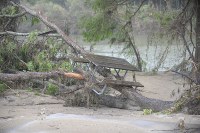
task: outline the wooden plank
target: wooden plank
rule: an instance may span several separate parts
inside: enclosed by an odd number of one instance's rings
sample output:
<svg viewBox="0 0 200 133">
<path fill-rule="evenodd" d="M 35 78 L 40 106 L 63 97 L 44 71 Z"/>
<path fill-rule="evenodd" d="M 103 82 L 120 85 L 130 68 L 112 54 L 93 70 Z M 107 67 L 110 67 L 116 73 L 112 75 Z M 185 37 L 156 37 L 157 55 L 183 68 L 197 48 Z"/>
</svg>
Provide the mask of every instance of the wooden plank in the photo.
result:
<svg viewBox="0 0 200 133">
<path fill-rule="evenodd" d="M 113 57 L 99 55 L 89 54 L 85 54 L 84 58 L 85 57 L 86 58 L 95 65 L 98 66 L 106 67 L 108 68 L 112 68 L 126 70 L 134 71 L 138 71 L 138 69 L 134 66 L 129 63 L 129 62 L 124 59 Z"/>
<path fill-rule="evenodd" d="M 84 58 L 74 57 L 70 57 L 70 60 L 71 58 L 74 62 L 85 63 L 89 63 L 89 60 L 88 60 Z"/>
<path fill-rule="evenodd" d="M 115 80 L 105 79 L 101 84 L 100 82 L 101 85 L 105 84 L 112 85 L 127 86 L 143 87 L 144 87 L 141 83 L 137 82 L 126 81 L 120 80 Z"/>
</svg>

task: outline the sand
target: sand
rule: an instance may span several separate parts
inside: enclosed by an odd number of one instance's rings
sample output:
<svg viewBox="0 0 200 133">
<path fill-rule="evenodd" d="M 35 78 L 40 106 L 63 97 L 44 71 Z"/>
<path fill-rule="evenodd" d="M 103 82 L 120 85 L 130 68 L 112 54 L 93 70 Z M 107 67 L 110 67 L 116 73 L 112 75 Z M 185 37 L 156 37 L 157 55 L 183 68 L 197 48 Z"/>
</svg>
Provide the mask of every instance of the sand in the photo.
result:
<svg viewBox="0 0 200 133">
<path fill-rule="evenodd" d="M 200 132 L 200 122 L 200 116 L 187 115 L 182 113 L 174 114 L 167 115 L 158 113 L 149 115 L 143 115 L 143 111 L 136 111 L 101 107 L 96 110 L 92 108 L 88 109 L 83 107 L 64 107 L 63 105 L 64 101 L 51 96 L 43 95 L 37 95 L 33 92 L 25 90 L 9 90 L 4 96 L 0 97 L 0 133 L 86 133 L 84 132 L 93 133 L 146 133 L 151 132 L 155 133 L 170 132 L 180 132 L 178 125 L 180 120 L 183 119 L 185 123 L 185 127 L 187 132 Z M 184 81 L 179 76 L 172 73 L 163 73 L 156 75 L 147 75 L 143 73 L 139 73 L 136 77 L 138 81 L 142 83 L 145 87 L 143 88 L 141 93 L 147 97 L 156 98 L 164 100 L 169 100 L 173 101 L 179 97 L 178 88 L 181 93 L 185 89 L 183 86 Z M 131 80 L 131 73 L 128 73 L 128 77 L 127 80 Z M 171 93 L 174 89 L 175 96 L 171 97 Z"/>
</svg>

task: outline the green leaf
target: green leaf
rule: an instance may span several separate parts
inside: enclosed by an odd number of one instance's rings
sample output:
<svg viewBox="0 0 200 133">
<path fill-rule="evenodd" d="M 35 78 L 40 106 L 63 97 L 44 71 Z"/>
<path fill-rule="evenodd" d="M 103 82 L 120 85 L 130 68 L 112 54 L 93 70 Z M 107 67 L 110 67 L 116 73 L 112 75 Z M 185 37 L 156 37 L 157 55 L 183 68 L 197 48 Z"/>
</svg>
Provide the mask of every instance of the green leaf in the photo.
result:
<svg viewBox="0 0 200 133">
<path fill-rule="evenodd" d="M 36 17 L 32 17 L 31 25 L 33 26 L 34 25 L 39 23 L 41 21 Z"/>
</svg>

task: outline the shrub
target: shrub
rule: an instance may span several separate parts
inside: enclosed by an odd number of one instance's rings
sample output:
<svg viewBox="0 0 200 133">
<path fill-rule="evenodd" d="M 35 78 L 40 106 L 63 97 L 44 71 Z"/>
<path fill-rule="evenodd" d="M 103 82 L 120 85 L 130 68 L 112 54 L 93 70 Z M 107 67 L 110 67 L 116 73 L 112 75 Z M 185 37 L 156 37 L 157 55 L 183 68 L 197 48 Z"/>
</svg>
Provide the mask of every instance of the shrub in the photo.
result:
<svg viewBox="0 0 200 133">
<path fill-rule="evenodd" d="M 58 95 L 59 89 L 56 85 L 50 83 L 49 82 L 48 87 L 46 91 L 46 94 L 50 95 L 54 95 L 54 97 L 57 93 Z"/>
<path fill-rule="evenodd" d="M 0 94 L 4 93 L 6 91 L 7 87 L 5 84 L 0 83 Z"/>
<path fill-rule="evenodd" d="M 143 109 L 143 115 L 149 115 L 153 113 L 152 109 Z"/>
</svg>

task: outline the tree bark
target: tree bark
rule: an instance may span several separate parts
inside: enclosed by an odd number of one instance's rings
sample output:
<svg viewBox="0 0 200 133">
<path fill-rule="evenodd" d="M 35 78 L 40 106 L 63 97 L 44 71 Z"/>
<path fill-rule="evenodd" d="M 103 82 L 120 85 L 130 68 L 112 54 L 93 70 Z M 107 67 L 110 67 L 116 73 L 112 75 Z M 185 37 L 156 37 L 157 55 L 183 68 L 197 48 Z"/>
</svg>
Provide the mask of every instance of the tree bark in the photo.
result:
<svg viewBox="0 0 200 133">
<path fill-rule="evenodd" d="M 126 88 L 128 89 L 122 89 L 121 93 L 125 95 L 125 96 L 131 100 L 135 101 L 136 104 L 140 106 L 141 109 L 152 109 L 154 111 L 160 111 L 170 108 L 173 104 L 173 102 L 169 101 L 164 101 L 157 99 L 148 98 L 143 96 L 135 90 L 134 91 L 133 87 L 131 91 L 130 88 Z"/>
<path fill-rule="evenodd" d="M 195 63 L 197 64 L 196 79 L 199 85 L 200 83 L 200 1 L 198 0 L 195 1 L 195 2 L 197 10 L 196 11 L 196 43 L 195 58 Z"/>
<path fill-rule="evenodd" d="M 76 73 L 68 73 L 57 71 L 53 71 L 55 72 L 22 72 L 15 74 L 0 73 L 0 81 L 5 81 L 3 82 L 11 81 L 26 80 L 36 79 L 40 78 L 42 79 L 49 78 L 53 78 L 63 76 L 67 78 L 74 78 L 79 80 L 83 80 L 85 78 L 81 75 Z"/>
</svg>

